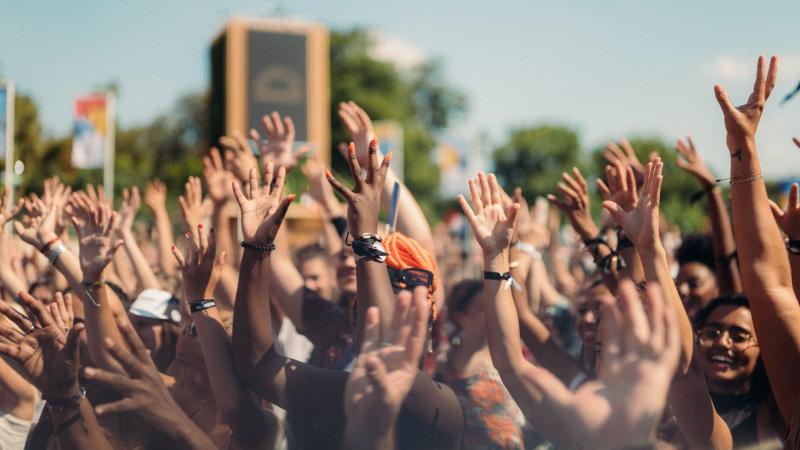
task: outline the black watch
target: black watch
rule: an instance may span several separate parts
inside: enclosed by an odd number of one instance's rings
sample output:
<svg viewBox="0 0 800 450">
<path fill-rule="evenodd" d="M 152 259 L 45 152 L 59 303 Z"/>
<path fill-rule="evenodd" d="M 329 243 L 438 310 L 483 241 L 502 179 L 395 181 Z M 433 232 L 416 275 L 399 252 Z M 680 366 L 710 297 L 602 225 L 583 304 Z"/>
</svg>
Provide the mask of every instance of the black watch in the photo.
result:
<svg viewBox="0 0 800 450">
<path fill-rule="evenodd" d="M 786 237 L 785 244 L 787 249 L 790 254 L 795 255 L 800 255 L 800 240 L 794 240 L 787 238 Z"/>
</svg>

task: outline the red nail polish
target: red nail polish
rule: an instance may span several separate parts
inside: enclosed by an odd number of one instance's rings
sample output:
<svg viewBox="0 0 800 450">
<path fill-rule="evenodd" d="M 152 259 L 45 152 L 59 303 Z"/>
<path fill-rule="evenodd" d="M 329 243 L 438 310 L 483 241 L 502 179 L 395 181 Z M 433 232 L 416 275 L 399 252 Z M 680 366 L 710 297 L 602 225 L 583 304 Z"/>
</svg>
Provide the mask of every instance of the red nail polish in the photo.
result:
<svg viewBox="0 0 800 450">
<path fill-rule="evenodd" d="M 369 146 L 372 147 L 377 147 L 377 138 L 375 137 L 373 137 L 370 142 Z"/>
<path fill-rule="evenodd" d="M 199 224 L 198 227 L 199 229 L 203 229 L 203 224 Z"/>
<path fill-rule="evenodd" d="M 354 143 L 351 142 L 348 146 L 348 150 L 350 155 L 355 155 L 355 151 L 356 152 Z"/>
<path fill-rule="evenodd" d="M 391 162 L 393 158 L 393 153 L 391 152 L 389 152 L 386 157 L 387 161 Z"/>
<path fill-rule="evenodd" d="M 332 176 L 331 172 L 329 171 L 331 170 L 326 169 L 325 172 L 326 177 L 327 177 L 331 178 Z"/>
</svg>

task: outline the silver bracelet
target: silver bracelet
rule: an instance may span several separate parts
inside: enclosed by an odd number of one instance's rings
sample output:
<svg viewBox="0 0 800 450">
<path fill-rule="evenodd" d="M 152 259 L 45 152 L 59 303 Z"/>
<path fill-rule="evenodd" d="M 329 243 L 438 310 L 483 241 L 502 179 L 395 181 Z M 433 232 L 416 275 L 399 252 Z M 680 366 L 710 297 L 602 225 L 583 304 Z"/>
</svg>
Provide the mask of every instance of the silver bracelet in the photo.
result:
<svg viewBox="0 0 800 450">
<path fill-rule="evenodd" d="M 50 264 L 54 265 L 62 253 L 67 250 L 66 246 L 62 242 L 58 241 L 52 246 L 48 250 L 46 254 Z"/>
</svg>

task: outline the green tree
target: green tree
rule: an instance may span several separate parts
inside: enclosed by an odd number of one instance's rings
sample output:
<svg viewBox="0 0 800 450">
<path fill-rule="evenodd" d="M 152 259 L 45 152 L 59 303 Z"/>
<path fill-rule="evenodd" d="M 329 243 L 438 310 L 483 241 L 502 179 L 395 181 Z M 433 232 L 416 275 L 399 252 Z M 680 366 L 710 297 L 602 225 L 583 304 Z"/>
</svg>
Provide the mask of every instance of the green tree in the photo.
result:
<svg viewBox="0 0 800 450">
<path fill-rule="evenodd" d="M 346 131 L 336 115 L 339 102 L 353 100 L 363 107 L 373 120 L 391 119 L 400 121 L 404 128 L 404 150 L 405 182 L 420 202 L 430 218 L 435 219 L 434 208 L 438 201 L 439 172 L 430 154 L 435 146 L 435 134 L 447 126 L 466 109 L 465 96 L 448 85 L 444 79 L 441 62 L 437 60 L 428 61 L 409 71 L 403 72 L 391 63 L 374 59 L 368 53 L 373 44 L 369 34 L 362 30 L 332 31 L 330 41 L 331 75 L 332 141 L 334 146 L 349 139 Z M 333 167 L 336 172 L 347 173 L 346 164 L 334 149 Z"/>
<path fill-rule="evenodd" d="M 545 124 L 537 126 L 512 130 L 508 141 L 494 151 L 493 156 L 496 174 L 503 185 L 508 189 L 518 186 L 522 188 L 525 196 L 530 199 L 554 192 L 563 172 L 580 165 L 580 147 L 578 135 L 573 129 L 563 126 Z"/>
</svg>

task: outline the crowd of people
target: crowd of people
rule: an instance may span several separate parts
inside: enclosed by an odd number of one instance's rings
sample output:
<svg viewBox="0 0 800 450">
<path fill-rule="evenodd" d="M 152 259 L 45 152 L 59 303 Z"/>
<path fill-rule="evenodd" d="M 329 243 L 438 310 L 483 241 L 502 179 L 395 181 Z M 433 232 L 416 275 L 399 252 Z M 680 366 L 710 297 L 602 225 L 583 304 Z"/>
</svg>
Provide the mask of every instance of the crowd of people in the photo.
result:
<svg viewBox="0 0 800 450">
<path fill-rule="evenodd" d="M 389 166 L 393 155 L 380 152 L 368 114 L 354 102 L 339 104 L 338 113 L 352 140 L 340 150 L 350 169 L 350 180 L 336 179 L 322 162 L 295 147 L 293 120 L 276 113 L 263 117 L 263 130 L 226 136 L 205 158 L 202 177 L 190 177 L 179 202 L 184 235 L 175 240 L 163 183 L 124 189 L 117 210 L 102 189 L 88 185 L 74 191 L 55 177 L 14 203 L 6 191 L 0 210 L 0 449 L 216 448 L 247 449 L 465 449 L 800 448 L 800 201 L 796 183 L 784 209 L 769 200 L 760 167 L 755 133 L 778 74 L 778 57 L 758 59 L 754 90 L 744 105 L 736 107 L 721 85 L 714 88 L 726 130 L 731 167 L 726 189 L 704 163 L 691 139 L 678 141 L 679 167 L 695 176 L 707 199 L 708 233 L 680 235 L 659 212 L 664 162 L 656 155 L 642 163 L 627 141 L 608 145 L 606 171 L 595 181 L 602 200 L 602 217 L 592 217 L 587 179 L 576 167 L 553 189 L 559 193 L 527 203 L 519 188 L 501 186 L 494 174 L 480 172 L 465 183 L 470 195 L 457 198 L 470 229 L 466 243 L 442 224 L 432 228 L 414 197 Z M 300 167 L 321 226 L 312 243 L 290 250 L 297 238 L 284 219 L 298 193 L 286 192 L 286 176 Z M 142 201 L 153 214 L 150 222 L 136 220 Z M 379 219 L 390 203 L 394 212 L 386 224 Z"/>
</svg>

